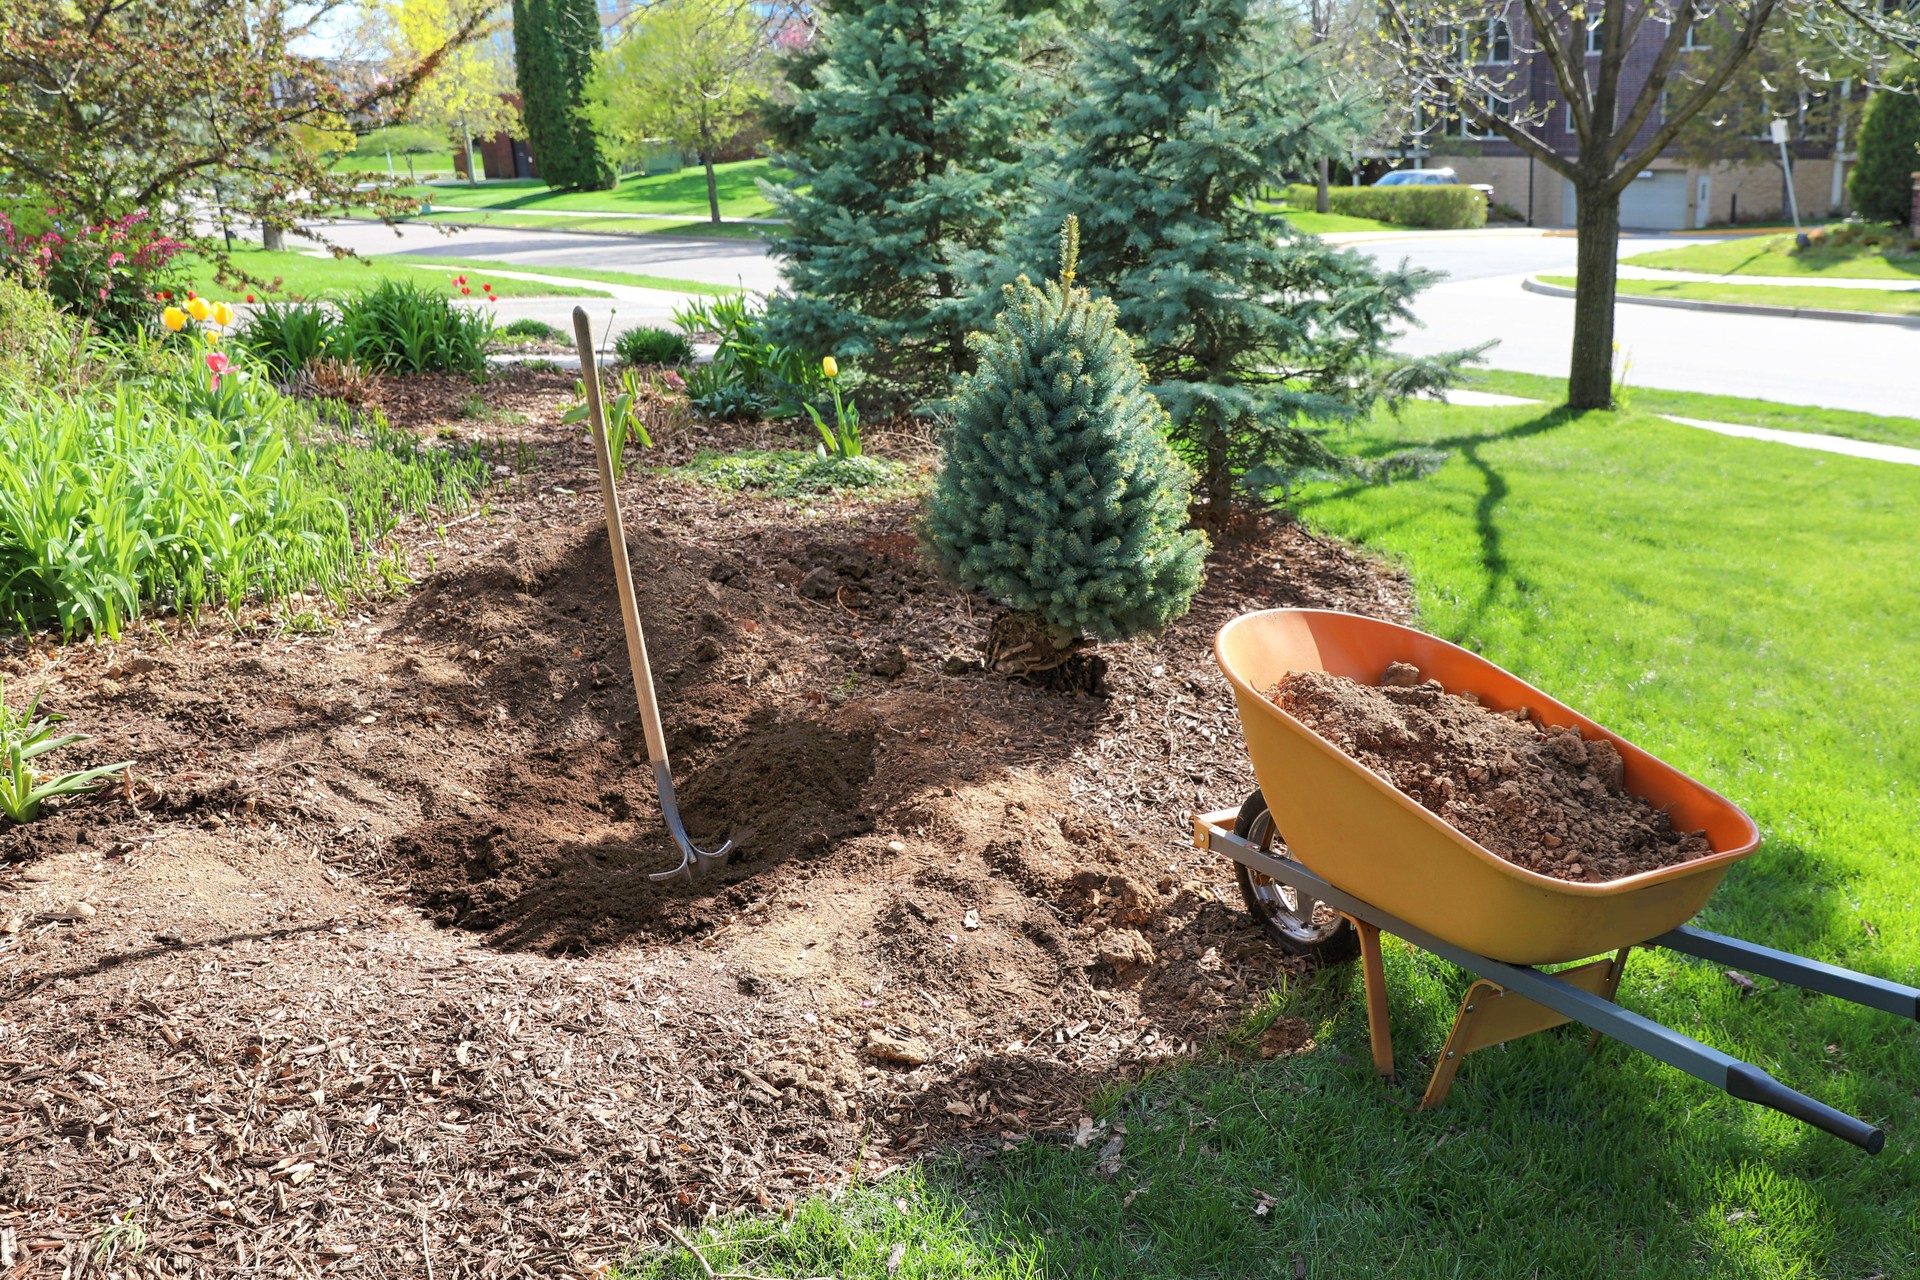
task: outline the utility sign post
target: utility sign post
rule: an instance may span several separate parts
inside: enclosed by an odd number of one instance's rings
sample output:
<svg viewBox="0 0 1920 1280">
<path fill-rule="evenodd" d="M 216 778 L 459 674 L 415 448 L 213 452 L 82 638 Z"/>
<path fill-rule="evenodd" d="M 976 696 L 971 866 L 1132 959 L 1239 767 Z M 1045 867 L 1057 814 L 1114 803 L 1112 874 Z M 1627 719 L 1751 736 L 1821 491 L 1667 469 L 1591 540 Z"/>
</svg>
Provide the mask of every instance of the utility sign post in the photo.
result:
<svg viewBox="0 0 1920 1280">
<path fill-rule="evenodd" d="M 1779 147 L 1787 200 L 1796 234 L 1796 244 L 1803 248 L 1807 246 L 1808 239 L 1802 230 L 1795 191 L 1790 157 L 1787 145 L 1789 133 L 1789 122 L 1784 118 L 1775 117 L 1770 123 L 1770 139 Z"/>
</svg>

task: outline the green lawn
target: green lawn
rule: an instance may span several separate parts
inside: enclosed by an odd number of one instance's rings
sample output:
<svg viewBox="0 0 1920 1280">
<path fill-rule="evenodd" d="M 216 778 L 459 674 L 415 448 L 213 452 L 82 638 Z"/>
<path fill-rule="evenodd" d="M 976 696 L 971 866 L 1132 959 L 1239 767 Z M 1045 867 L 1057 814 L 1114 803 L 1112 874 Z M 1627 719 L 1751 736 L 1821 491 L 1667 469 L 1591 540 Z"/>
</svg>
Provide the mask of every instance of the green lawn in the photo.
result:
<svg viewBox="0 0 1920 1280">
<path fill-rule="evenodd" d="M 1332 213 L 1322 214 L 1312 210 L 1291 209 L 1282 211 L 1286 219 L 1301 230 L 1314 234 L 1324 234 L 1355 231 L 1376 231 L 1409 232 L 1415 229 L 1375 219 Z"/>
<path fill-rule="evenodd" d="M 593 268 L 503 263 L 493 261 L 408 255 L 396 255 L 395 261 L 433 264 L 455 269 L 464 269 L 467 273 L 512 270 L 592 282 L 618 284 L 678 293 L 718 297 L 729 297 L 743 292 L 742 288 L 679 278 Z"/>
<path fill-rule="evenodd" d="M 370 287 L 387 277 L 430 287 L 451 286 L 449 279 L 392 257 L 325 259 L 291 251 L 269 252 L 257 249 L 237 249 L 232 256 L 236 266 L 271 284 L 278 277 L 278 289 L 219 284 L 215 278 L 215 263 L 197 256 L 189 261 L 190 288 L 213 298 L 239 298 L 250 292 L 262 300 L 337 298 Z M 469 269 L 469 287 L 479 296 L 481 282 L 492 284 L 494 293 L 504 297 L 580 296 L 608 296 L 604 291 L 584 286 L 553 285 L 488 276 Z"/>
<path fill-rule="evenodd" d="M 704 219 L 709 213 L 704 170 L 696 166 L 672 173 L 625 178 L 614 191 L 555 192 L 539 180 L 505 180 L 480 183 L 406 188 L 403 193 L 447 205 L 505 211 L 519 209 L 591 213 L 623 213 Z M 758 180 L 778 181 L 790 175 L 763 158 L 715 166 L 716 180 L 722 218 L 771 217 L 777 212 L 757 187 Z"/>
<path fill-rule="evenodd" d="M 1910 279 L 1920 285 L 1920 255 L 1889 256 L 1884 250 L 1854 247 L 1813 249 L 1794 253 L 1791 234 L 1774 236 L 1737 238 L 1710 244 L 1693 244 L 1641 254 L 1622 260 L 1630 265 L 1715 274 L 1824 278 Z"/>
<path fill-rule="evenodd" d="M 1912 291 L 1727 284 L 1712 282 L 1670 282 L 1622 278 L 1616 283 L 1620 295 L 1670 298 L 1823 310 L 1865 312 L 1896 315 L 1920 315 L 1920 280 Z M 1576 280 L 1569 276 L 1541 276 L 1543 283 L 1573 288 Z"/>
<path fill-rule="evenodd" d="M 1888 1149 L 1876 1158 L 1608 1042 L 1590 1057 L 1579 1033 L 1550 1033 L 1471 1058 L 1443 1111 L 1412 1110 L 1466 979 L 1450 966 L 1394 942 L 1386 955 L 1402 1084 L 1372 1078 L 1356 973 L 1337 970 L 1267 1001 L 1314 1026 L 1314 1047 L 1286 1059 L 1174 1069 L 1101 1095 L 1094 1114 L 1127 1125 L 1123 1172 L 1109 1182 L 1094 1177 L 1095 1149 L 1067 1150 L 1052 1140 L 938 1161 L 840 1201 L 805 1204 L 790 1222 L 743 1222 L 709 1260 L 718 1271 L 858 1277 L 1373 1277 L 1490 1280 L 1813 1280 L 1920 1275 L 1920 1207 L 1912 1172 L 1920 1143 L 1920 1027 L 1762 980 L 1746 995 L 1714 966 L 1656 952 L 1635 954 L 1621 995 L 1625 1004 L 1771 1071 L 1785 1082 L 1887 1127 Z M 1417 444 L 1448 449 L 1452 460 L 1432 477 L 1380 487 L 1324 486 L 1303 497 L 1303 518 L 1408 567 L 1427 629 L 1470 646 L 1606 723 L 1744 805 L 1766 833 L 1761 851 L 1734 869 L 1703 918 L 1710 927 L 1905 981 L 1920 981 L 1920 876 L 1911 818 L 1920 802 L 1920 680 L 1910 603 L 1920 596 L 1912 513 L 1920 508 L 1920 470 L 1719 437 L 1644 415 L 1420 405 L 1347 434 L 1346 445 L 1371 453 Z M 694 1277 L 700 1269 L 684 1255 L 637 1260 L 632 1275 Z"/>
<path fill-rule="evenodd" d="M 1793 431 L 1832 435 L 1910 447 L 1920 447 L 1920 419 L 1882 417 L 1865 413 L 1741 398 L 1628 386 L 1627 394 L 1631 407 L 1639 411 Z M 1549 406 L 1565 403 L 1566 379 L 1498 370 L 1476 370 L 1471 385 L 1480 390 L 1541 400 Z"/>
<path fill-rule="evenodd" d="M 450 155 L 444 152 L 413 155 L 411 171 L 407 155 L 396 152 L 392 157 L 392 176 L 404 182 L 411 176 L 424 181 L 439 177 L 451 177 L 454 172 Z M 383 154 L 364 155 L 352 154 L 339 157 L 329 167 L 341 171 L 368 174 L 378 178 L 389 177 L 388 158 Z"/>
</svg>

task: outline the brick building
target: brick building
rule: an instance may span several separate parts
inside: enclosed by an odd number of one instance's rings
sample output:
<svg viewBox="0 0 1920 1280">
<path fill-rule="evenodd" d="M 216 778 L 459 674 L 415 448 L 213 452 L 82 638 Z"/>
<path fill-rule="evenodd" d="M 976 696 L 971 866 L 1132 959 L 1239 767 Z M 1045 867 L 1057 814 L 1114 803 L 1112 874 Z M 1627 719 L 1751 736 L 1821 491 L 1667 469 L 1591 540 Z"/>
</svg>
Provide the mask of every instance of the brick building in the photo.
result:
<svg viewBox="0 0 1920 1280">
<path fill-rule="evenodd" d="M 1733 222 L 1769 221 L 1786 217 L 1785 185 L 1778 163 L 1717 164 L 1703 168 L 1668 149 L 1632 182 L 1622 194 L 1622 226 L 1637 229 L 1689 229 Z M 1496 200 L 1516 208 L 1534 226 L 1573 226 L 1575 213 L 1572 184 L 1506 140 L 1456 118 L 1421 130 L 1400 150 L 1403 167 L 1452 167 L 1464 183 L 1490 183 Z M 1504 100 L 1496 98 L 1494 108 L 1539 119 L 1534 133 L 1561 155 L 1574 156 L 1579 143 L 1548 57 L 1535 49 L 1516 3 L 1507 19 L 1493 18 L 1462 41 L 1465 56 L 1484 69 L 1489 82 L 1505 82 Z M 1795 193 L 1802 218 L 1818 219 L 1845 213 L 1844 168 L 1852 158 L 1842 127 L 1832 137 L 1803 136 L 1789 142 Z M 1621 111 L 1628 110 L 1644 85 L 1669 28 L 1651 18 L 1639 28 L 1622 72 Z M 1711 35 L 1687 33 L 1687 48 L 1711 58 Z M 1586 55 L 1590 66 L 1599 59 L 1601 33 L 1596 25 L 1587 32 Z M 1658 121 L 1650 119 L 1642 134 L 1650 136 Z M 1796 121 L 1796 134 L 1810 132 Z M 1673 93 L 1685 88 L 1676 78 Z"/>
</svg>

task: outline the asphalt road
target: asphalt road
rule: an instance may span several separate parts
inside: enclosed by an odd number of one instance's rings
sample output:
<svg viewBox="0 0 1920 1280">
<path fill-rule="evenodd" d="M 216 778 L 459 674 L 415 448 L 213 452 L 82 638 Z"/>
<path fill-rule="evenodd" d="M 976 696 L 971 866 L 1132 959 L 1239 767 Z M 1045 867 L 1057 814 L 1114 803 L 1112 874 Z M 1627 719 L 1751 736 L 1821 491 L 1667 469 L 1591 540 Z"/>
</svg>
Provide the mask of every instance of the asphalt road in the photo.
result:
<svg viewBox="0 0 1920 1280">
<path fill-rule="evenodd" d="M 1616 309 L 1616 336 L 1633 385 L 1741 396 L 1899 416 L 1920 415 L 1920 331 L 1901 326 L 1699 312 L 1622 303 Z M 1353 246 L 1384 263 L 1408 262 L 1449 273 L 1416 301 L 1415 312 L 1423 326 L 1408 333 L 1399 344 L 1405 351 L 1428 354 L 1497 340 L 1485 361 L 1491 367 L 1558 376 L 1566 374 L 1572 335 L 1572 301 L 1523 292 L 1519 284 L 1529 273 L 1573 273 L 1576 243 L 1571 237 L 1491 238 L 1382 241 Z M 1680 243 L 1675 237 L 1623 237 L 1622 257 Z"/>
<path fill-rule="evenodd" d="M 1898 326 L 1736 315 L 1621 304 L 1617 312 L 1617 336 L 1634 385 L 1717 393 L 1904 416 L 1920 413 L 1920 331 Z M 1405 334 L 1401 347 L 1427 354 L 1495 341 L 1485 360 L 1491 367 L 1564 376 L 1571 342 L 1572 301 L 1523 292 L 1519 284 L 1529 273 L 1572 273 L 1576 244 L 1572 237 L 1496 234 L 1481 236 L 1416 236 L 1353 246 L 1386 264 L 1404 260 L 1445 273 L 1414 305 L 1421 326 Z M 500 228 L 448 232 L 418 224 L 395 230 L 372 224 L 335 224 L 329 235 L 363 253 L 480 257 L 536 271 L 541 265 L 598 267 L 770 290 L 779 284 L 778 268 L 758 241 L 658 236 L 619 237 Z M 679 299 L 662 294 L 645 300 L 584 300 L 599 323 L 664 322 Z M 528 314 L 562 324 L 574 301 L 513 299 L 501 307 L 502 318 Z M 1680 243 L 1670 236 L 1628 236 L 1622 241 L 1622 257 Z"/>
</svg>

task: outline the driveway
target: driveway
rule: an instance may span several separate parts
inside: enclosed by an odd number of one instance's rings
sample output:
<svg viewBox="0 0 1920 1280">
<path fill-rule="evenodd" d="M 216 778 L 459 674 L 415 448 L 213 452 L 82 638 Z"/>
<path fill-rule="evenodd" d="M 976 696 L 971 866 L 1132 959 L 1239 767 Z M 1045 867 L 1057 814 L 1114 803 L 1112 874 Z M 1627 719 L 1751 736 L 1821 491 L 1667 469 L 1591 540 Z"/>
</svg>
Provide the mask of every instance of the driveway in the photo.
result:
<svg viewBox="0 0 1920 1280">
<path fill-rule="evenodd" d="M 779 286 L 779 269 L 758 240 L 665 235 L 613 236 L 490 227 L 452 230 L 425 224 L 407 224 L 393 228 L 371 222 L 335 222 L 322 227 L 329 239 L 368 256 L 408 255 L 486 259 L 534 270 L 543 265 L 628 271 L 768 292 Z"/>
</svg>

